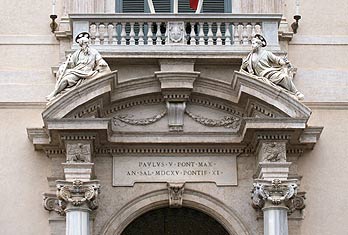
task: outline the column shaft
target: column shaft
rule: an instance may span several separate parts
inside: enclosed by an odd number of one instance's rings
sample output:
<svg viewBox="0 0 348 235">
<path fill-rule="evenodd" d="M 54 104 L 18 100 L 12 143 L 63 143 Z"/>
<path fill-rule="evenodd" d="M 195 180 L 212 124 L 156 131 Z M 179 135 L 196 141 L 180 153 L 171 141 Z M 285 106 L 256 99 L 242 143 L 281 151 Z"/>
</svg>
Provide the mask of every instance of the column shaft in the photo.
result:
<svg viewBox="0 0 348 235">
<path fill-rule="evenodd" d="M 263 209 L 264 219 L 264 235 L 288 235 L 288 231 L 287 208 L 281 207 L 268 207 L 270 208 L 265 208 Z"/>
<path fill-rule="evenodd" d="M 89 215 L 89 211 L 87 210 L 67 210 L 66 215 L 66 235 L 88 235 L 90 234 Z"/>
</svg>

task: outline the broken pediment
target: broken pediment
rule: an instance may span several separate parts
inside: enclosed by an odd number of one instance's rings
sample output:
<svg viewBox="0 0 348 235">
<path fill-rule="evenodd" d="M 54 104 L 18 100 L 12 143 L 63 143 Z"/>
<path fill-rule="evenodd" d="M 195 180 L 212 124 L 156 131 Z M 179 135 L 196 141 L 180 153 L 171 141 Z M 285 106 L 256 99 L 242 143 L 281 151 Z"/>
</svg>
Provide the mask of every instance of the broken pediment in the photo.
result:
<svg viewBox="0 0 348 235">
<path fill-rule="evenodd" d="M 310 116 L 311 111 L 292 96 L 282 90 L 258 80 L 246 74 L 235 72 L 231 83 L 200 77 L 198 72 L 174 72 L 157 73 L 152 77 L 141 78 L 119 83 L 116 71 L 84 84 L 65 94 L 49 105 L 43 113 L 45 126 L 42 130 L 38 129 L 28 129 L 30 138 L 39 140 L 38 145 L 61 145 L 61 136 L 67 133 L 88 133 L 96 137 L 100 143 L 221 143 L 250 143 L 261 133 L 285 133 L 293 144 L 303 144 L 309 139 L 311 143 L 319 137 L 321 129 L 311 130 L 306 124 Z"/>
</svg>

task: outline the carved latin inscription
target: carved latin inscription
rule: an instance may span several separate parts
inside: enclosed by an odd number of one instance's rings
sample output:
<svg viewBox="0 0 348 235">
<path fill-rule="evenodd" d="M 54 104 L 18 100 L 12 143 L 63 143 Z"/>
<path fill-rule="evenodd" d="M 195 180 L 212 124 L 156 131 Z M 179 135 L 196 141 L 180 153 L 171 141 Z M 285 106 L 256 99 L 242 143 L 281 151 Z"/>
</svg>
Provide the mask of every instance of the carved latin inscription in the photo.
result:
<svg viewBox="0 0 348 235">
<path fill-rule="evenodd" d="M 160 156 L 156 157 L 150 156 L 135 157 L 129 156 L 124 157 L 114 156 L 113 165 L 113 186 L 131 186 L 136 182 L 214 182 L 218 185 L 237 185 L 237 177 L 236 156 L 219 156 L 209 157 L 205 156 L 187 157 Z"/>
</svg>

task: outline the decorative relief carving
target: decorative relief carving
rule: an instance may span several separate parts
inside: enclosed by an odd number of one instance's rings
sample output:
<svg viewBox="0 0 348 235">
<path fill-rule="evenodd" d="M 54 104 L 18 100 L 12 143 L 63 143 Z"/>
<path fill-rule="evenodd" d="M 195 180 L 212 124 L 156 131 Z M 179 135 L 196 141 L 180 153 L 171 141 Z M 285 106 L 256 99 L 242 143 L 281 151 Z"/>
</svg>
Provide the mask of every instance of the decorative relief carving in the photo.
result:
<svg viewBox="0 0 348 235">
<path fill-rule="evenodd" d="M 185 27 L 184 26 L 184 22 L 168 22 L 168 27 L 169 43 L 175 43 L 175 44 L 179 43 L 183 43 L 184 41 L 184 31 Z"/>
<path fill-rule="evenodd" d="M 169 207 L 174 208 L 178 208 L 182 207 L 183 197 L 184 187 L 185 183 L 169 183 L 167 184 L 169 196 Z"/>
<path fill-rule="evenodd" d="M 60 215 L 65 215 L 65 211 L 64 211 L 66 207 L 66 203 L 63 201 L 59 201 L 56 194 L 48 193 L 43 193 L 43 206 L 46 210 L 50 211 L 54 211 Z"/>
<path fill-rule="evenodd" d="M 274 162 L 285 162 L 286 160 L 286 147 L 285 143 L 281 142 L 264 142 L 266 143 L 262 143 L 261 155 L 262 157 L 261 161 Z"/>
<path fill-rule="evenodd" d="M 281 203 L 285 203 L 292 199 L 296 196 L 297 192 L 297 184 L 292 182 L 287 182 L 283 183 L 280 179 L 275 179 L 270 182 L 269 181 L 253 183 L 254 187 L 251 192 L 252 204 L 254 208 L 259 209 L 263 208 L 267 200 L 274 205 L 280 205 Z"/>
<path fill-rule="evenodd" d="M 186 107 L 186 103 L 184 102 L 167 102 L 167 108 L 169 115 L 168 119 L 169 131 L 176 132 L 178 132 L 183 131 L 184 119 L 184 114 Z"/>
<path fill-rule="evenodd" d="M 72 206 L 79 207 L 85 205 L 91 210 L 95 210 L 98 206 L 98 195 L 100 192 L 100 184 L 97 183 L 97 181 L 84 182 L 80 180 L 76 180 L 71 183 L 66 181 L 57 183 L 57 197 L 61 204 L 71 204 Z"/>
<path fill-rule="evenodd" d="M 123 114 L 125 115 L 119 115 L 115 117 L 113 117 L 114 125 L 117 126 L 122 126 L 121 122 L 129 125 L 134 125 L 141 126 L 153 124 L 161 119 L 166 115 L 167 111 L 166 110 L 162 112 L 161 113 L 148 118 L 140 119 L 132 119 L 133 117 L 133 115 Z"/>
<path fill-rule="evenodd" d="M 66 145 L 67 151 L 67 162 L 70 163 L 78 163 L 85 162 L 83 163 L 90 162 L 91 162 L 91 145 L 89 144 L 76 143 L 72 144 L 70 143 Z"/>
<path fill-rule="evenodd" d="M 230 116 L 226 116 L 219 120 L 211 119 L 203 117 L 199 115 L 194 114 L 188 110 L 186 110 L 185 113 L 195 121 L 205 126 L 212 127 L 223 127 L 227 128 L 236 129 L 240 126 L 241 122 L 241 119 L 238 117 Z"/>
<path fill-rule="evenodd" d="M 290 200 L 286 202 L 286 206 L 289 208 L 289 212 L 288 213 L 290 214 L 296 211 L 297 210 L 302 211 L 305 207 L 305 194 L 304 192 L 300 192 L 296 195 Z"/>
</svg>

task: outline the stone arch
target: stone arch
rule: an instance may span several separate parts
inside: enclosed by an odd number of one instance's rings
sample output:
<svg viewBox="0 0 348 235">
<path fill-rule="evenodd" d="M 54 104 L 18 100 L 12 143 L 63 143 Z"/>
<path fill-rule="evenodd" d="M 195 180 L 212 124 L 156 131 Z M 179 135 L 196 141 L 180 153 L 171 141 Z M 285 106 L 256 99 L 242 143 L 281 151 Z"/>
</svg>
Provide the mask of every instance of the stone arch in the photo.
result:
<svg viewBox="0 0 348 235">
<path fill-rule="evenodd" d="M 208 194 L 192 190 L 186 189 L 184 195 L 183 206 L 198 210 L 210 216 L 218 222 L 232 235 L 249 235 L 251 234 L 249 229 L 242 220 L 237 213 L 222 202 Z M 102 235 L 118 235 L 134 220 L 146 212 L 163 207 L 168 206 L 168 191 L 164 189 L 155 191 L 139 196 L 127 204 L 118 211 L 112 215 L 108 222 L 104 226 L 101 232 Z"/>
</svg>

